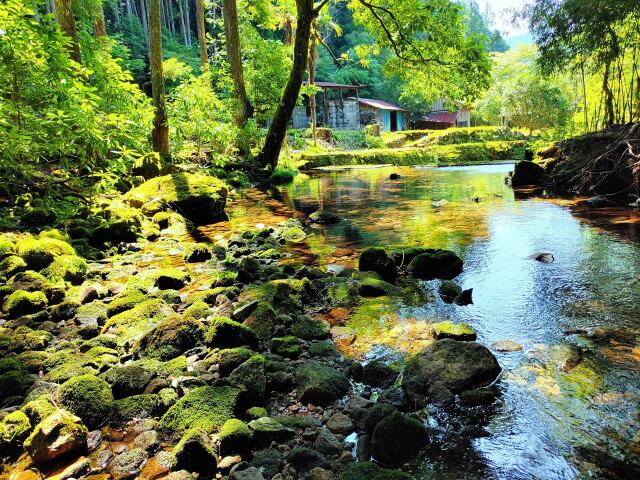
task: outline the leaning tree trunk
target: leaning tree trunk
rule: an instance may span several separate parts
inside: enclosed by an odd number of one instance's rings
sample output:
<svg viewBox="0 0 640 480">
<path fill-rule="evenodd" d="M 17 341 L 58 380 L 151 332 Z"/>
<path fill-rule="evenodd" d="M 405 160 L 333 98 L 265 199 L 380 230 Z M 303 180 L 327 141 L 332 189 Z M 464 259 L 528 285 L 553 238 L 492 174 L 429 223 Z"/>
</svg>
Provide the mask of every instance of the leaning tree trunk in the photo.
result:
<svg viewBox="0 0 640 480">
<path fill-rule="evenodd" d="M 94 17 L 94 22 L 93 26 L 94 34 L 97 38 L 103 37 L 107 35 L 106 28 L 104 13 L 102 6 L 100 6 L 99 10 L 95 18 Z M 116 10 L 117 12 L 117 7 Z"/>
<path fill-rule="evenodd" d="M 316 21 L 314 20 L 312 24 L 311 45 L 309 53 L 308 67 L 309 75 L 309 85 L 313 87 L 315 84 L 315 66 L 317 58 L 317 42 L 318 34 Z M 317 146 L 317 117 L 316 94 L 314 91 L 309 97 L 311 114 L 312 130 L 312 137 L 314 146 Z"/>
<path fill-rule="evenodd" d="M 150 47 L 149 51 L 151 72 L 153 104 L 155 109 L 155 112 L 152 135 L 152 140 L 154 151 L 164 154 L 169 154 L 169 145 L 164 83 L 163 75 L 162 54 L 161 22 L 160 13 L 160 0 L 149 0 L 148 4 L 149 22 L 149 43 Z"/>
<path fill-rule="evenodd" d="M 204 0 L 196 0 L 197 27 L 199 50 L 203 73 L 209 71 L 209 60 L 207 47 L 206 40 L 205 19 L 204 14 Z"/>
<path fill-rule="evenodd" d="M 296 0 L 297 12 L 297 26 L 294 44 L 294 60 L 290 76 L 266 137 L 264 146 L 258 157 L 258 162 L 261 167 L 266 167 L 273 170 L 277 164 L 279 156 L 286 133 L 287 127 L 296 104 L 303 81 L 307 63 L 311 28 L 312 23 L 318 13 L 314 9 L 313 0 Z"/>
<path fill-rule="evenodd" d="M 611 62 L 607 62 L 605 69 L 603 81 L 603 90 L 605 97 L 605 123 L 608 128 L 613 125 L 615 121 L 615 115 L 613 103 L 614 99 L 613 100 L 614 95 L 609 84 L 610 74 Z"/>
<path fill-rule="evenodd" d="M 247 97 L 243 71 L 237 9 L 236 0 L 223 0 L 223 16 L 226 44 L 226 51 L 234 83 L 233 96 L 236 103 L 235 110 L 235 121 L 237 126 L 244 126 L 249 117 L 249 103 Z"/>
<path fill-rule="evenodd" d="M 77 32 L 75 23 L 75 19 L 71 8 L 71 4 L 70 0 L 55 0 L 55 14 L 60 27 L 61 32 L 66 36 L 70 38 L 70 42 L 67 47 L 70 57 L 76 62 L 81 63 L 81 57 Z"/>
</svg>

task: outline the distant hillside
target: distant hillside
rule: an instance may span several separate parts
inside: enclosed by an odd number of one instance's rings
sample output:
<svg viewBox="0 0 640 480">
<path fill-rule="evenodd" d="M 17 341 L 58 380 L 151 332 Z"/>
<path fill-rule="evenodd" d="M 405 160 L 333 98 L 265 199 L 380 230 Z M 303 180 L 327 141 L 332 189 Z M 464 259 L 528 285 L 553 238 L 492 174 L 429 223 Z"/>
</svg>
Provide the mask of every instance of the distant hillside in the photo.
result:
<svg viewBox="0 0 640 480">
<path fill-rule="evenodd" d="M 529 45 L 535 44 L 531 33 L 527 32 L 520 35 L 505 39 L 508 45 L 511 47 L 524 44 Z"/>
</svg>

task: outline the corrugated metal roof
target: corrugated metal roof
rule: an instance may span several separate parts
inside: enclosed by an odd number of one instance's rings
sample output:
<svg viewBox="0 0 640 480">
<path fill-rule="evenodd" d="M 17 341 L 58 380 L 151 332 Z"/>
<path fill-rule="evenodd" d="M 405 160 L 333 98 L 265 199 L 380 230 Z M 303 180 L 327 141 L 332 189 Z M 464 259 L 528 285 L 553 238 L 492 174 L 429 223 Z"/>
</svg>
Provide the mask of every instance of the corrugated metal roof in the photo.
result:
<svg viewBox="0 0 640 480">
<path fill-rule="evenodd" d="M 404 108 L 386 101 L 373 99 L 358 98 L 359 102 L 364 105 L 379 109 L 385 110 L 404 111 L 409 111 Z"/>
<path fill-rule="evenodd" d="M 319 87 L 323 88 L 346 89 L 359 89 L 362 87 L 354 85 L 342 84 L 327 82 L 317 81 L 313 83 Z M 305 80 L 303 83 L 308 85 L 308 81 Z"/>
<path fill-rule="evenodd" d="M 420 117 L 420 120 L 429 122 L 440 123 L 455 124 L 457 120 L 458 112 L 456 111 L 452 112 L 442 111 L 432 112 L 426 116 Z"/>
</svg>

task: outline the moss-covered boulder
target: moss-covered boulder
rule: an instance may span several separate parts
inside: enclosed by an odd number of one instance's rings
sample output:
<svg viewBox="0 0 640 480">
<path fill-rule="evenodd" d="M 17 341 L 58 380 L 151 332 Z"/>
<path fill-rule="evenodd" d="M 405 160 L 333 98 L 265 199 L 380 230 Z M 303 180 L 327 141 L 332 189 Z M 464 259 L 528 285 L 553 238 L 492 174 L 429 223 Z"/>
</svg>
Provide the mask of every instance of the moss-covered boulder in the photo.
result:
<svg viewBox="0 0 640 480">
<path fill-rule="evenodd" d="M 206 336 L 206 342 L 208 346 L 223 347 L 231 347 L 246 346 L 256 350 L 258 343 L 258 338 L 253 330 L 242 324 L 225 317 L 218 317 L 213 320 L 209 330 Z"/>
<path fill-rule="evenodd" d="M 118 424 L 123 424 L 135 419 L 140 419 L 156 417 L 162 414 L 167 410 L 168 406 L 160 394 L 138 394 L 119 399 L 114 401 L 113 408 L 112 421 Z"/>
<path fill-rule="evenodd" d="M 203 223 L 213 220 L 224 211 L 228 190 L 225 184 L 215 177 L 201 174 L 175 173 L 175 174 L 154 178 L 131 190 L 124 196 L 131 206 L 138 208 L 152 200 L 159 200 L 175 209 L 195 223 Z"/>
<path fill-rule="evenodd" d="M 199 302 L 203 302 L 210 306 L 215 305 L 216 300 L 219 294 L 224 293 L 224 290 L 220 288 L 211 289 L 201 290 L 192 293 L 185 299 L 184 304 L 187 307 Z"/>
<path fill-rule="evenodd" d="M 383 280 L 372 276 L 368 276 L 360 281 L 358 287 L 358 293 L 364 297 L 377 297 L 397 294 L 401 291 L 399 288 Z"/>
<path fill-rule="evenodd" d="M 153 299 L 140 303 L 131 309 L 113 316 L 105 324 L 101 333 L 110 333 L 116 335 L 117 345 L 123 345 L 136 342 L 158 325 L 166 318 L 173 313 L 173 310 L 160 299 Z"/>
<path fill-rule="evenodd" d="M 155 358 L 162 361 L 166 361 L 176 357 L 188 350 L 202 343 L 205 335 L 205 330 L 201 323 L 189 317 L 185 318 L 176 315 L 172 315 L 166 319 L 153 329 L 142 337 L 137 346 L 137 352 L 141 357 Z"/>
<path fill-rule="evenodd" d="M 113 367 L 101 375 L 101 378 L 107 382 L 111 387 L 114 398 L 119 399 L 142 393 L 150 382 L 157 374 L 152 369 L 144 367 L 140 365 L 131 364 L 131 365 Z"/>
<path fill-rule="evenodd" d="M 110 317 L 131 309 L 137 305 L 147 300 L 147 296 L 143 292 L 136 288 L 126 290 L 114 298 L 107 306 L 107 315 Z"/>
<path fill-rule="evenodd" d="M 161 290 L 165 290 L 170 289 L 179 290 L 185 286 L 190 281 L 190 277 L 188 273 L 182 270 L 175 268 L 166 268 L 157 272 L 155 285 Z"/>
<path fill-rule="evenodd" d="M 307 317 L 303 317 L 293 324 L 291 331 L 292 334 L 297 337 L 306 340 L 321 340 L 329 337 L 330 331 L 330 327 L 329 323 L 323 320 L 314 319 Z"/>
<path fill-rule="evenodd" d="M 159 424 L 160 430 L 170 435 L 181 435 L 191 428 L 200 428 L 207 432 L 212 432 L 218 429 L 228 420 L 233 417 L 240 391 L 236 388 L 230 387 L 214 387 L 206 386 L 194 389 L 189 392 L 172 406 L 161 418 Z"/>
<path fill-rule="evenodd" d="M 283 424 L 274 418 L 268 417 L 262 417 L 249 422 L 249 427 L 253 433 L 253 440 L 255 445 L 268 445 L 272 442 L 284 443 L 291 439 L 295 436 L 295 431 L 291 428 Z"/>
<path fill-rule="evenodd" d="M 33 228 L 42 227 L 53 224 L 56 221 L 57 217 L 56 213 L 50 208 L 39 207 L 27 208 L 24 213 L 20 217 L 20 224 L 24 226 Z"/>
<path fill-rule="evenodd" d="M 239 388 L 242 392 L 243 401 L 250 403 L 256 403 L 262 400 L 265 393 L 266 387 L 265 358 L 261 355 L 254 355 L 231 372 L 229 379 L 231 384 Z"/>
<path fill-rule="evenodd" d="M 0 260 L 6 258 L 6 257 L 15 255 L 16 249 L 15 243 L 11 240 L 5 237 L 0 237 Z"/>
<path fill-rule="evenodd" d="M 22 290 L 17 290 L 10 294 L 5 300 L 3 306 L 3 311 L 14 317 L 36 313 L 43 310 L 46 306 L 48 302 L 46 295 L 42 292 L 39 291 L 29 292 Z"/>
<path fill-rule="evenodd" d="M 388 415 L 379 422 L 374 429 L 371 444 L 371 451 L 374 458 L 379 461 L 387 465 L 395 467 L 403 465 L 420 452 L 428 443 L 428 433 L 426 428 L 423 423 L 416 419 L 408 416 L 396 411 Z"/>
<path fill-rule="evenodd" d="M 211 310 L 208 304 L 204 302 L 195 302 L 188 307 L 183 313 L 183 318 L 187 320 L 196 321 L 202 320 L 211 314 Z"/>
<path fill-rule="evenodd" d="M 204 474 L 215 471 L 217 464 L 216 451 L 215 446 L 204 429 L 195 428 L 187 431 L 174 448 L 172 454 L 172 469 L 177 471 L 182 470 Z"/>
<path fill-rule="evenodd" d="M 10 278 L 19 273 L 27 270 L 27 265 L 25 261 L 20 257 L 16 255 L 11 255 L 6 257 L 0 261 L 0 276 L 4 276 L 6 278 Z"/>
<path fill-rule="evenodd" d="M 80 418 L 87 427 L 93 429 L 106 422 L 112 411 L 114 398 L 109 384 L 104 380 L 92 375 L 82 375 L 71 379 L 62 384 L 57 393 L 57 400 L 59 404 Z"/>
<path fill-rule="evenodd" d="M 458 276 L 463 271 L 463 262 L 454 252 L 447 250 L 433 250 L 428 252 L 417 255 L 411 262 L 408 267 L 410 274 L 416 278 L 423 280 L 441 279 L 446 280 L 450 280 Z"/>
<path fill-rule="evenodd" d="M 255 309 L 243 323 L 245 325 L 252 329 L 261 340 L 267 340 L 272 337 L 275 325 L 277 325 L 277 314 L 269 302 L 263 301 L 258 303 Z"/>
<path fill-rule="evenodd" d="M 271 351 L 276 354 L 280 355 L 286 358 L 295 359 L 300 355 L 302 350 L 300 342 L 295 336 L 285 336 L 287 337 L 272 338 Z"/>
<path fill-rule="evenodd" d="M 296 380 L 298 387 L 298 397 L 302 403 L 309 403 L 321 406 L 325 406 L 342 397 L 348 392 L 350 384 L 345 375 L 340 371 L 315 361 L 311 361 L 303 364 L 298 367 L 295 372 Z"/>
<path fill-rule="evenodd" d="M 190 263 L 204 262 L 212 258 L 213 255 L 211 247 L 207 244 L 201 243 L 196 244 L 190 244 L 185 248 L 185 252 L 183 256 L 185 262 Z"/>
<path fill-rule="evenodd" d="M 362 373 L 362 378 L 365 383 L 374 387 L 385 388 L 391 386 L 399 375 L 399 371 L 386 363 L 382 360 L 374 360 L 364 365 Z"/>
<path fill-rule="evenodd" d="M 237 452 L 246 452 L 251 449 L 252 432 L 246 423 L 238 419 L 233 418 L 226 421 L 220 430 L 219 434 L 220 444 L 220 451 L 222 455 L 226 455 Z"/>
<path fill-rule="evenodd" d="M 36 465 L 43 466 L 49 465 L 61 458 L 72 454 L 85 452 L 87 447 L 87 429 L 78 417 L 63 409 L 58 409 L 55 413 L 51 414 L 38 424 L 24 443 L 24 447 Z"/>
<path fill-rule="evenodd" d="M 12 455 L 18 451 L 23 442 L 28 436 L 31 429 L 31 424 L 29 419 L 26 414 L 19 410 L 7 414 L 0 422 L 0 451 L 5 454 Z"/>
<path fill-rule="evenodd" d="M 421 352 L 410 359 L 404 372 L 402 386 L 412 403 L 418 406 L 425 404 L 430 395 L 430 388 L 437 383 L 440 387 L 445 388 L 455 393 L 486 386 L 494 382 L 500 373 L 501 369 L 495 357 L 487 348 L 477 342 L 463 342 L 450 339 L 443 339 L 427 347 Z"/>
<path fill-rule="evenodd" d="M 253 350 L 245 347 L 234 347 L 236 348 L 223 349 L 219 351 L 218 356 L 219 373 L 223 376 L 227 376 L 236 368 L 256 354 Z"/>
<path fill-rule="evenodd" d="M 50 265 L 56 257 L 64 255 L 76 255 L 74 248 L 66 242 L 58 239 L 45 237 L 46 238 L 27 238 L 18 242 L 17 247 L 17 254 L 24 259 L 30 269 L 36 270 L 40 270 Z"/>
<path fill-rule="evenodd" d="M 477 337 L 476 332 L 466 323 L 462 323 L 456 324 L 451 321 L 444 321 L 433 324 L 433 328 L 435 336 L 439 340 L 446 338 L 463 341 L 475 341 Z"/>
<path fill-rule="evenodd" d="M 64 281 L 75 285 L 79 285 L 86 279 L 88 267 L 87 262 L 82 258 L 76 255 L 62 255 L 55 258 L 51 264 L 41 272 L 46 277 L 55 282 L 58 281 Z"/>
<path fill-rule="evenodd" d="M 379 247 L 368 247 L 363 250 L 359 258 L 359 271 L 371 271 L 377 273 L 382 276 L 385 280 L 392 281 L 396 278 L 397 271 L 395 263 L 392 257 L 390 257 L 384 249 Z"/>
<path fill-rule="evenodd" d="M 374 462 L 354 462 L 347 465 L 340 475 L 338 480 L 413 480 L 414 477 L 401 471 L 382 468 Z"/>
</svg>

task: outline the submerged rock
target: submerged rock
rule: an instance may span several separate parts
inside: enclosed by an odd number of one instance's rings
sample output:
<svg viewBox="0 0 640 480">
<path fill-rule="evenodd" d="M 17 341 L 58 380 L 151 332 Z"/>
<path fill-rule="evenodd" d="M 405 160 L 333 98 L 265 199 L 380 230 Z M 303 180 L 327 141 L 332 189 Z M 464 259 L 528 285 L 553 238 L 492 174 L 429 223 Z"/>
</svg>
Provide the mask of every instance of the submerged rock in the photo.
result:
<svg viewBox="0 0 640 480">
<path fill-rule="evenodd" d="M 427 347 L 408 362 L 403 378 L 402 386 L 412 402 L 416 405 L 424 405 L 430 394 L 431 387 L 437 383 L 454 393 L 486 386 L 494 382 L 502 370 L 493 354 L 484 346 L 475 342 L 461 342 L 446 338 Z"/>
<path fill-rule="evenodd" d="M 496 341 L 491 344 L 491 348 L 496 351 L 501 352 L 514 352 L 522 350 L 522 346 L 514 341 L 506 340 L 499 340 L 501 341 Z"/>
<path fill-rule="evenodd" d="M 459 285 L 452 281 L 443 281 L 439 287 L 438 292 L 440 296 L 445 303 L 453 303 L 454 299 L 462 292 L 462 288 Z"/>
<path fill-rule="evenodd" d="M 431 250 L 431 251 L 419 254 L 411 261 L 408 268 L 411 275 L 422 280 L 428 280 L 437 279 L 450 280 L 458 276 L 463 271 L 463 262 L 454 252 L 447 250 Z"/>
<path fill-rule="evenodd" d="M 315 223 L 322 224 L 334 224 L 340 222 L 341 218 L 337 214 L 330 212 L 326 210 L 319 210 L 309 215 L 309 220 Z"/>
<path fill-rule="evenodd" d="M 517 187 L 533 185 L 543 185 L 547 180 L 547 176 L 545 170 L 539 165 L 530 161 L 517 161 L 511 178 L 511 184 L 513 187 Z"/>
<path fill-rule="evenodd" d="M 476 341 L 477 336 L 474 330 L 466 323 L 455 324 L 451 321 L 438 322 L 440 323 L 433 324 L 433 328 L 435 336 L 439 340 L 447 338 L 463 341 Z"/>
</svg>

